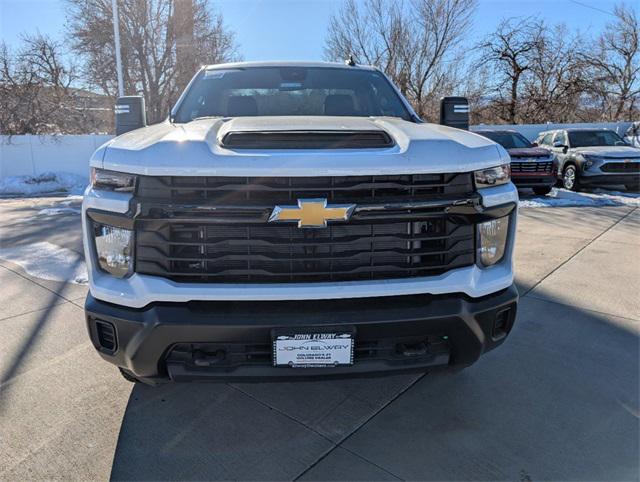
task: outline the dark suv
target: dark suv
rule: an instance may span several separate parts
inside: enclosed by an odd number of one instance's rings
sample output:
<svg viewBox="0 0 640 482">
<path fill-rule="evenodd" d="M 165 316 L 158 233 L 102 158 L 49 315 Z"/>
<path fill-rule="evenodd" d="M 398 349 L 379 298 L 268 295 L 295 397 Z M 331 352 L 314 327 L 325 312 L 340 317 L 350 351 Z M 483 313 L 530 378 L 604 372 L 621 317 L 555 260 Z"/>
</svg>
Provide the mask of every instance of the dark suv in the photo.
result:
<svg viewBox="0 0 640 482">
<path fill-rule="evenodd" d="M 536 147 L 520 133 L 512 130 L 477 130 L 476 133 L 488 138 L 501 145 L 507 150 L 511 158 L 511 168 L 512 182 L 519 188 L 532 188 L 537 195 L 545 195 L 549 193 L 557 181 L 557 161 L 550 149 Z"/>
<path fill-rule="evenodd" d="M 596 129 L 572 128 L 541 132 L 536 142 L 542 146 L 549 147 L 557 155 L 562 182 L 565 188 L 571 190 L 579 190 L 582 186 L 591 185 L 623 185 L 630 190 L 637 190 L 640 186 L 640 149 L 630 145 L 613 131 L 606 129 Z"/>
</svg>

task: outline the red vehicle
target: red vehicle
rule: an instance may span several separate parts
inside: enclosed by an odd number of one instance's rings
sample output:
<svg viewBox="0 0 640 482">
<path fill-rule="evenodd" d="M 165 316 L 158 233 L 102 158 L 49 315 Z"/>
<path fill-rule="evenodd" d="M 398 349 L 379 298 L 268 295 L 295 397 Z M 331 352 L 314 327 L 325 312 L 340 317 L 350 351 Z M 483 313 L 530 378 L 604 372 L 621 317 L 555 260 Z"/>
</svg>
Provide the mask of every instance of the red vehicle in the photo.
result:
<svg viewBox="0 0 640 482">
<path fill-rule="evenodd" d="M 553 152 L 548 149 L 539 147 L 533 144 L 521 134 L 512 130 L 479 130 L 475 133 L 488 138 L 501 145 L 507 150 L 511 158 L 511 170 L 512 182 L 519 188 L 532 188 L 537 195 L 545 195 L 549 193 L 557 181 L 558 171 L 558 162 Z"/>
</svg>

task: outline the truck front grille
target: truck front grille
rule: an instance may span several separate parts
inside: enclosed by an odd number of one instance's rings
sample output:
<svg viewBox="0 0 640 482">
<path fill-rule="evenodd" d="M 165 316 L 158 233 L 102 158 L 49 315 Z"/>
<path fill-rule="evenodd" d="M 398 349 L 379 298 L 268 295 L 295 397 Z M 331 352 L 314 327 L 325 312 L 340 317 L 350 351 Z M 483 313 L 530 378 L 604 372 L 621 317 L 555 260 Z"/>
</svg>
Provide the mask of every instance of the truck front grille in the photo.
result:
<svg viewBox="0 0 640 482">
<path fill-rule="evenodd" d="M 322 229 L 300 229 L 294 224 L 274 224 L 265 222 L 269 213 L 278 204 L 295 204 L 298 198 L 327 198 L 328 202 L 354 202 L 359 206 L 401 201 L 415 202 L 469 195 L 474 189 L 469 173 L 419 176 L 365 176 L 342 178 L 141 178 L 138 190 L 139 211 L 147 214 L 136 218 L 136 272 L 168 278 L 179 282 L 272 283 L 370 280 L 437 275 L 452 269 L 470 265 L 475 261 L 475 230 L 472 224 L 458 223 L 446 215 L 445 209 L 439 208 L 422 217 L 413 209 L 392 210 L 359 217 L 355 216 L 347 223 L 332 224 Z M 232 218 L 224 209 L 232 205 L 238 215 Z M 197 203 L 209 207 L 205 212 L 197 211 Z M 144 203 L 153 203 L 154 207 L 146 209 Z"/>
<path fill-rule="evenodd" d="M 511 163 L 511 169 L 512 173 L 542 173 L 540 174 L 552 173 L 553 167 L 553 161 L 542 161 L 544 162 L 528 161 L 524 162 L 512 160 Z"/>
</svg>

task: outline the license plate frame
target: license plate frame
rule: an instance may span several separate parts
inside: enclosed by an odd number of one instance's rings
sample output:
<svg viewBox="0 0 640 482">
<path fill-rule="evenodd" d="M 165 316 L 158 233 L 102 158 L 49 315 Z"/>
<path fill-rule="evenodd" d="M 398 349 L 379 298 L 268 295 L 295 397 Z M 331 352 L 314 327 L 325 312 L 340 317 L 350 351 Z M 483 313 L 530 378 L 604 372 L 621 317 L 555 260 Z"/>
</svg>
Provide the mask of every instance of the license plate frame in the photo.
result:
<svg viewBox="0 0 640 482">
<path fill-rule="evenodd" d="M 355 329 L 350 327 L 328 328 L 306 328 L 302 327 L 291 330 L 272 330 L 273 367 L 282 368 L 330 368 L 350 366 L 354 364 L 355 334 Z"/>
</svg>

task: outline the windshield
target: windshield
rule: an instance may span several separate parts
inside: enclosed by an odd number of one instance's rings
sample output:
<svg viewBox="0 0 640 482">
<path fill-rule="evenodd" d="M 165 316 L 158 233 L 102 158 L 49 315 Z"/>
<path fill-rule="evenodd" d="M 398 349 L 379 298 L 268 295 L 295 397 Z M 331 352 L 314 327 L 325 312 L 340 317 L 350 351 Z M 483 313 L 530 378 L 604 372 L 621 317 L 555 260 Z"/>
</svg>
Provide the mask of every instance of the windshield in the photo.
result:
<svg viewBox="0 0 640 482">
<path fill-rule="evenodd" d="M 390 116 L 412 121 L 410 114 L 389 82 L 382 74 L 376 71 L 355 69 L 311 67 L 251 67 L 224 70 L 216 69 L 201 72 L 188 91 L 176 114 L 174 122 L 184 123 L 200 117 L 291 116 Z"/>
<path fill-rule="evenodd" d="M 518 133 L 512 132 L 480 132 L 478 133 L 496 142 L 502 146 L 506 149 L 523 148 L 527 148 L 532 147 L 530 142 L 522 135 Z"/>
<path fill-rule="evenodd" d="M 595 130 L 593 131 L 568 131 L 570 147 L 581 147 L 604 146 L 614 146 L 627 145 L 615 132 L 606 130 Z"/>
</svg>

